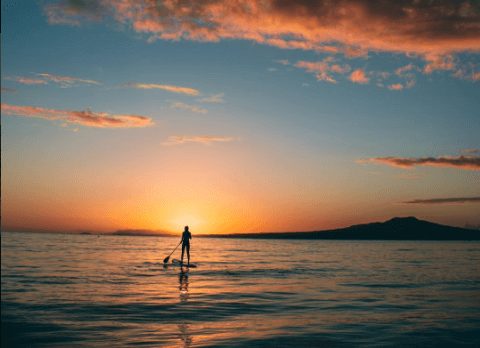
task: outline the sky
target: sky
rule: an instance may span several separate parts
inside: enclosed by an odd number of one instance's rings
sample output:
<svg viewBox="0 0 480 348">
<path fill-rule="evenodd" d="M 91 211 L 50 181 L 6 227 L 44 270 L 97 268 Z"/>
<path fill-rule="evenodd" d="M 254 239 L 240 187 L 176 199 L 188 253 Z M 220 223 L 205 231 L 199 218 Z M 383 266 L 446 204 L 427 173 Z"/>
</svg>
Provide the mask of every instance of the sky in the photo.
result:
<svg viewBox="0 0 480 348">
<path fill-rule="evenodd" d="M 313 1 L 227 1 L 134 0 L 4 1 L 1 6 L 1 202 L 2 230 L 29 229 L 61 231 L 143 229 L 181 233 L 185 224 L 195 233 L 218 233 L 320 230 L 388 219 L 395 216 L 410 216 L 455 226 L 480 225 L 480 4 L 476 1 L 369 1 L 365 0 Z"/>
</svg>

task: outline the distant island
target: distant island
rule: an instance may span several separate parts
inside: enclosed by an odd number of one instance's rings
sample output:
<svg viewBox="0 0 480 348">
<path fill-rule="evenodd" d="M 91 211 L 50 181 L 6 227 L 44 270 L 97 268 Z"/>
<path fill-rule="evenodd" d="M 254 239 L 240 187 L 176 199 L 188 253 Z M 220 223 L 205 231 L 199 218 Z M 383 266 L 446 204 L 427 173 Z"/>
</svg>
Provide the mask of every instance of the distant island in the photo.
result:
<svg viewBox="0 0 480 348">
<path fill-rule="evenodd" d="M 213 235 L 201 235 L 198 237 L 213 238 L 242 238 L 265 239 L 288 239 L 355 240 L 480 240 L 480 231 L 476 230 L 444 225 L 418 219 L 414 217 L 396 217 L 384 222 L 378 222 L 356 225 L 344 228 L 329 230 L 306 232 L 285 232 L 263 233 L 248 233 Z"/>
</svg>

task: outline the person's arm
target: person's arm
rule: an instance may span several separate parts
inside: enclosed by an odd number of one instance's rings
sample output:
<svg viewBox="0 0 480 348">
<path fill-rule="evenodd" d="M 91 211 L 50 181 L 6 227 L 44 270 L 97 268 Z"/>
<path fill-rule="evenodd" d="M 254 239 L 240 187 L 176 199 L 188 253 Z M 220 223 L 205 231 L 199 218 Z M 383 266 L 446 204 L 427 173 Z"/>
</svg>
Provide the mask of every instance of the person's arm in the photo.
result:
<svg viewBox="0 0 480 348">
<path fill-rule="evenodd" d="M 189 233 L 189 239 L 192 239 L 192 235 L 193 234 Z"/>
</svg>

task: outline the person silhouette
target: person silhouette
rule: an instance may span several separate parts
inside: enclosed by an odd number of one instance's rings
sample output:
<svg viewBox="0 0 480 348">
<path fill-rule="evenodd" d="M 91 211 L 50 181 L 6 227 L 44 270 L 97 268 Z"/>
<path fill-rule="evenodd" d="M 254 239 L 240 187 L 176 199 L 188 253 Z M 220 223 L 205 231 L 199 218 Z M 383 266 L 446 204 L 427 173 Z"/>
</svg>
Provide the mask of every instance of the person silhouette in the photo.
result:
<svg viewBox="0 0 480 348">
<path fill-rule="evenodd" d="M 181 261 L 183 265 L 184 256 L 184 252 L 186 248 L 187 253 L 187 257 L 188 261 L 187 266 L 189 266 L 190 260 L 190 239 L 192 239 L 192 236 L 189 230 L 189 226 L 185 226 L 184 230 L 182 234 L 182 240 L 181 238 L 182 248 Z"/>
</svg>

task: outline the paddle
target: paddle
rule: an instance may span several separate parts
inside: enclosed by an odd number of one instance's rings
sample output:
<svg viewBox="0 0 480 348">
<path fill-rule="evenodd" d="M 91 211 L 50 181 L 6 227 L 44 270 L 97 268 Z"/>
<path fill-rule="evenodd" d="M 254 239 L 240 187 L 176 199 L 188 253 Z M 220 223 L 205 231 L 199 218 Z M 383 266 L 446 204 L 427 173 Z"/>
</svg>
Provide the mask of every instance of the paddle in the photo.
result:
<svg viewBox="0 0 480 348">
<path fill-rule="evenodd" d="M 169 255 L 163 260 L 164 264 L 168 263 L 169 261 L 169 259 L 171 256 L 175 251 L 181 243 L 182 242 L 180 242 L 171 253 L 170 255 Z"/>
</svg>

